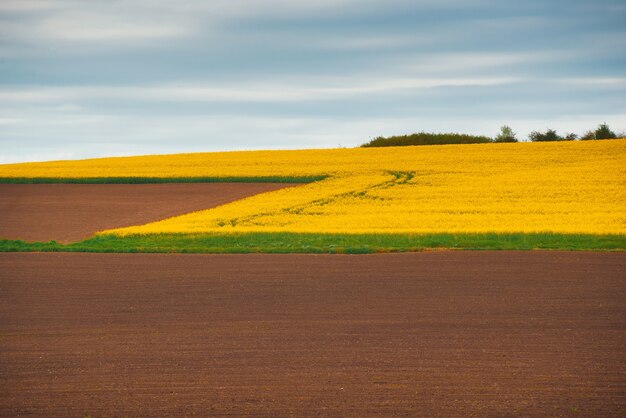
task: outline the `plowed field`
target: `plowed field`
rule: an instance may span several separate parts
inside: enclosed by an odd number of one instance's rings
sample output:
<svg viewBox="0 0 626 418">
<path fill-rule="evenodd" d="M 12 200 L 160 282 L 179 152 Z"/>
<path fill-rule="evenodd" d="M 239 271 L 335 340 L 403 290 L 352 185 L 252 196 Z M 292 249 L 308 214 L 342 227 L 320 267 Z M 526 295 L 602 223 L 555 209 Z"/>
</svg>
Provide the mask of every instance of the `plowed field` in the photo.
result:
<svg viewBox="0 0 626 418">
<path fill-rule="evenodd" d="M 623 416 L 626 406 L 626 259 L 625 253 L 503 252 L 443 252 L 365 255 L 193 255 L 18 253 L 0 254 L 0 416 L 202 416 L 224 414 L 282 416 L 286 415 L 529 416 L 548 415 Z"/>
<path fill-rule="evenodd" d="M 0 184 L 0 238 L 30 241 L 47 241 L 70 242 L 84 239 L 101 230 L 146 223 L 213 207 L 259 193 L 278 189 L 293 185 L 282 183 L 177 183 L 173 184 Z"/>
</svg>

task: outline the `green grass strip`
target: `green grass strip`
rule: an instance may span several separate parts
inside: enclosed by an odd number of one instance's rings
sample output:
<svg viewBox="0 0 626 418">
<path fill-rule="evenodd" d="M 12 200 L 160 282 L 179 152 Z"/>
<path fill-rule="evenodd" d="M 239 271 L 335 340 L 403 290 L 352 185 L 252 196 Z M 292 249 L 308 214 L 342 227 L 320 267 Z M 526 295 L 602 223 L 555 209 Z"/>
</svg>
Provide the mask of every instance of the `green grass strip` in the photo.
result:
<svg viewBox="0 0 626 418">
<path fill-rule="evenodd" d="M 612 251 L 626 251 L 626 235 L 557 234 L 541 233 L 527 234 L 517 233 L 499 234 L 493 233 L 471 234 L 314 234 L 284 233 L 242 233 L 240 234 L 164 234 L 134 235 L 122 237 L 111 235 L 101 235 L 82 241 L 64 245 L 53 241 L 29 243 L 17 240 L 0 240 L 0 252 L 46 252 L 50 251 L 69 252 L 159 253 L 348 253 L 352 254 L 367 253 L 419 251 L 433 249 L 480 250 L 565 250 Z"/>
<path fill-rule="evenodd" d="M 238 183 L 265 182 L 288 183 L 309 183 L 326 178 L 328 176 L 314 176 L 288 177 L 282 176 L 238 177 L 233 177 L 85 177 L 77 178 L 55 177 L 0 177 L 0 184 L 143 184 L 166 183 L 221 183 L 234 182 Z"/>
</svg>

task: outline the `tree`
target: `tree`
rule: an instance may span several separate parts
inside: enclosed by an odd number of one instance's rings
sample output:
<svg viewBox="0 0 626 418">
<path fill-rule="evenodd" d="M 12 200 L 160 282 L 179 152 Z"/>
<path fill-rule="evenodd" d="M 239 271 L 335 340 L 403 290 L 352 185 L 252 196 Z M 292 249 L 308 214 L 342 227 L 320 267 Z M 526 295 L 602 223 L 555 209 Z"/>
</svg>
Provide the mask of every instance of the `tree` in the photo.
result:
<svg viewBox="0 0 626 418">
<path fill-rule="evenodd" d="M 595 134 L 595 132 L 591 130 L 587 131 L 582 135 L 580 139 L 583 140 L 594 140 L 596 139 Z"/>
<path fill-rule="evenodd" d="M 578 135 L 574 133 L 569 133 L 565 135 L 564 140 L 574 140 L 578 139 Z"/>
<path fill-rule="evenodd" d="M 549 129 L 544 133 L 537 131 L 530 132 L 529 139 L 533 142 L 559 141 L 564 139 L 558 135 L 556 131 L 557 130 Z"/>
<path fill-rule="evenodd" d="M 612 131 L 610 130 L 609 126 L 605 123 L 599 125 L 595 132 L 595 139 L 614 139 L 616 138 L 616 134 Z"/>
<path fill-rule="evenodd" d="M 541 132 L 537 131 L 532 131 L 529 135 L 529 139 L 530 141 L 535 142 L 542 141 L 543 135 Z"/>
<path fill-rule="evenodd" d="M 516 139 L 516 134 L 509 126 L 505 125 L 504 125 L 500 128 L 500 132 L 494 139 L 495 142 L 518 142 L 517 137 Z"/>
</svg>

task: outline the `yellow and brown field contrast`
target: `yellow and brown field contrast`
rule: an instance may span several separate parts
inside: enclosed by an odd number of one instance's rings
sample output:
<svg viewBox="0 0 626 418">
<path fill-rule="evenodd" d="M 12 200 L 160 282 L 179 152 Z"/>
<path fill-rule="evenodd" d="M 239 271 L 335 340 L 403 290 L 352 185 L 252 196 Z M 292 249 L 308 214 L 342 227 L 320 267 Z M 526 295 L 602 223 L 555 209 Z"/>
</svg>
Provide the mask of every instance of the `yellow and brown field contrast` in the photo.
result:
<svg viewBox="0 0 626 418">
<path fill-rule="evenodd" d="M 19 164 L 0 166 L 0 177 L 6 178 L 185 178 L 267 178 L 325 177 L 312 183 L 262 194 L 217 207 L 138 226 L 102 231 L 107 234 L 275 232 L 357 234 L 364 233 L 533 233 L 626 234 L 626 142 L 621 140 L 575 142 L 453 145 L 445 146 L 372 148 L 287 151 L 203 153 Z"/>
<path fill-rule="evenodd" d="M 626 227 L 626 140 L 605 140 L 312 150 L 199 153 L 0 165 L 0 332 L 0 370 L 7 383 L 0 401 L 0 415 L 79 416 L 188 416 L 255 415 L 442 416 L 495 415 L 563 416 L 580 410 L 591 416 L 620 416 L 625 401 L 623 363 Z M 502 250 L 586 250 L 577 253 L 561 251 L 420 251 L 429 249 Z M 213 254 L 48 254 L 44 252 L 137 253 L 209 253 Z M 304 253 L 300 254 L 227 254 L 223 253 Z M 384 254 L 335 255 L 336 253 L 388 253 Z"/>
<path fill-rule="evenodd" d="M 444 417 L 626 417 L 626 48 L 626 0 L 568 1 L 358 0 L 209 0 L 155 1 L 0 0 L 0 417 Z"/>
</svg>

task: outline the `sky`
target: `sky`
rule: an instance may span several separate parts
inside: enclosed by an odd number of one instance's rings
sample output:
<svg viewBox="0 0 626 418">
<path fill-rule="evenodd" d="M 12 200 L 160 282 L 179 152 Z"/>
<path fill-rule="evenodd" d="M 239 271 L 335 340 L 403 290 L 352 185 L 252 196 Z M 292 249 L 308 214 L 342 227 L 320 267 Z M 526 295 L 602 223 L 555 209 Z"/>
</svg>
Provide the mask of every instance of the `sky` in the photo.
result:
<svg viewBox="0 0 626 418">
<path fill-rule="evenodd" d="M 606 121 L 614 131 L 626 131 L 626 3 L 622 0 L 315 0 L 0 0 L 0 163 L 202 151 L 354 147 L 376 137 L 417 132 L 455 132 L 493 136 L 506 123 L 524 140 L 530 131 L 551 128 L 580 134 Z"/>
</svg>

